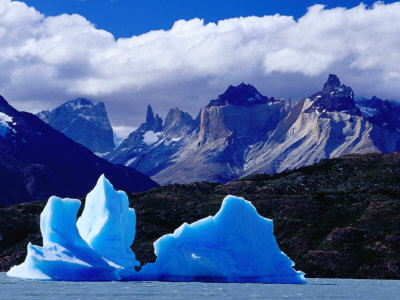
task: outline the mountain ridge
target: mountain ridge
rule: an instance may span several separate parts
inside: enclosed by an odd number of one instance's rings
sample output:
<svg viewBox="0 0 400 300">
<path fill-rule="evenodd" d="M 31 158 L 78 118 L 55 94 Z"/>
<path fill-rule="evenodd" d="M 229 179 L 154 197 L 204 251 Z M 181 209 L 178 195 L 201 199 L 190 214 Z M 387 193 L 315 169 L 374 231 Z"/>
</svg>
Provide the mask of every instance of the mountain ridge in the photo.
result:
<svg viewBox="0 0 400 300">
<path fill-rule="evenodd" d="M 277 173 L 288 169 L 312 164 L 325 158 L 337 157 L 347 153 L 393 152 L 400 150 L 400 117 L 390 111 L 394 104 L 384 102 L 373 116 L 366 117 L 362 111 L 366 112 L 368 103 L 356 102 L 353 90 L 340 82 L 339 78 L 333 74 L 329 74 L 328 78 L 320 91 L 300 100 L 293 106 L 285 99 L 277 99 L 261 95 L 255 87 L 243 83 L 235 87 L 231 86 L 217 98 L 201 109 L 196 119 L 176 108 L 176 114 L 186 115 L 186 121 L 181 124 L 175 123 L 174 134 L 167 129 L 166 122 L 157 128 L 158 132 L 147 131 L 142 127 L 131 134 L 129 138 L 112 152 L 105 157 L 112 162 L 126 164 L 147 174 L 161 184 L 174 183 L 184 183 L 200 181 L 213 181 L 224 183 L 255 173 Z M 153 136 L 152 143 L 142 143 L 136 145 L 133 140 L 142 141 L 145 134 Z"/>
</svg>

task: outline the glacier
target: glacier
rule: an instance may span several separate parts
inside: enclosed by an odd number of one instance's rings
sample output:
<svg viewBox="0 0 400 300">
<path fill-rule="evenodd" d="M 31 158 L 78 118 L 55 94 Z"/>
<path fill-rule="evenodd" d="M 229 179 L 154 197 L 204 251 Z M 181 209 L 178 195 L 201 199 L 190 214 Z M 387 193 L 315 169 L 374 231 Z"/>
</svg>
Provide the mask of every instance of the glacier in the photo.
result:
<svg viewBox="0 0 400 300">
<path fill-rule="evenodd" d="M 135 237 L 136 216 L 134 209 L 130 208 L 128 198 L 125 192 L 115 190 L 110 182 L 102 174 L 93 190 L 87 195 L 84 209 L 80 218 L 76 221 L 81 202 L 74 199 L 63 199 L 51 196 L 41 215 L 40 227 L 43 238 L 43 247 L 33 245 L 29 242 L 27 257 L 23 263 L 10 269 L 7 276 L 43 280 L 91 281 L 131 280 L 138 281 L 192 281 L 225 282 L 280 283 L 290 283 L 299 284 L 306 283 L 303 272 L 294 270 L 294 263 L 278 247 L 273 232 L 273 221 L 259 215 L 253 205 L 245 199 L 233 196 L 226 196 L 218 213 L 190 224 L 185 223 L 172 234 L 164 235 L 154 243 L 156 261 L 143 266 L 139 272 L 134 269 L 139 263 L 130 247 Z"/>
</svg>

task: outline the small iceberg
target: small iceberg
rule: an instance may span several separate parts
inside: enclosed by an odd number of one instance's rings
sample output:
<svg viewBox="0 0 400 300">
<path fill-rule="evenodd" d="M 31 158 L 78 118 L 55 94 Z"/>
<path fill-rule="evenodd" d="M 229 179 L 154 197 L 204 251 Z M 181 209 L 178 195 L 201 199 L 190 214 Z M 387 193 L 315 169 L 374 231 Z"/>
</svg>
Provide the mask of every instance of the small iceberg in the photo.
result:
<svg viewBox="0 0 400 300">
<path fill-rule="evenodd" d="M 51 197 L 41 215 L 41 231 L 43 238 L 43 247 L 28 244 L 28 252 L 24 263 L 12 268 L 6 275 L 23 278 L 45 280 L 90 281 L 128 280 L 141 281 L 188 281 L 278 283 L 306 283 L 304 273 L 293 269 L 294 263 L 279 248 L 273 234 L 273 221 L 260 216 L 253 205 L 244 199 L 229 195 L 224 199 L 220 210 L 215 216 L 202 219 L 189 225 L 185 223 L 172 234 L 165 235 L 154 243 L 156 262 L 145 265 L 138 273 L 135 269 L 139 264 L 130 248 L 135 236 L 136 217 L 134 209 L 130 208 L 127 195 L 121 191 L 115 191 L 110 182 L 102 175 L 99 179 L 96 186 L 87 196 L 84 211 L 76 223 L 78 210 L 81 204 L 79 200 Z"/>
<path fill-rule="evenodd" d="M 71 199 L 61 199 L 54 196 L 50 198 L 41 215 L 40 227 L 43 239 L 43 247 L 33 245 L 29 242 L 27 255 L 25 262 L 20 265 L 12 267 L 7 274 L 9 276 L 29 279 L 50 280 L 87 281 L 102 281 L 119 280 L 118 270 L 112 266 L 99 254 L 84 241 L 81 237 L 76 226 L 76 221 L 77 213 L 81 204 L 79 200 Z"/>
</svg>

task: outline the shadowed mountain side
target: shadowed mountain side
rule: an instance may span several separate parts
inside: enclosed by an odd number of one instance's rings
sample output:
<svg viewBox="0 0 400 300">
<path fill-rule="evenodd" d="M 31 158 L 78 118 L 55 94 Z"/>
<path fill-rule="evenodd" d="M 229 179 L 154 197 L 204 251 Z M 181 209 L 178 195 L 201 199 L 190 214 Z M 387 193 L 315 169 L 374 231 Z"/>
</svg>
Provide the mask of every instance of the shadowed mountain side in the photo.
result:
<svg viewBox="0 0 400 300">
<path fill-rule="evenodd" d="M 1 192 L 0 201 L 1 206 L 37 200 L 42 200 L 54 195 L 62 197 L 80 197 L 85 195 L 94 185 L 98 177 L 103 173 L 112 180 L 116 188 L 132 192 L 140 192 L 157 186 L 157 183 L 135 169 L 119 165 L 114 165 L 107 161 L 94 155 L 90 150 L 77 143 L 51 127 L 32 114 L 15 110 L 0 95 L 0 112 L 12 121 L 4 123 L 7 125 L 5 136 L 0 136 L 0 188 Z"/>
</svg>

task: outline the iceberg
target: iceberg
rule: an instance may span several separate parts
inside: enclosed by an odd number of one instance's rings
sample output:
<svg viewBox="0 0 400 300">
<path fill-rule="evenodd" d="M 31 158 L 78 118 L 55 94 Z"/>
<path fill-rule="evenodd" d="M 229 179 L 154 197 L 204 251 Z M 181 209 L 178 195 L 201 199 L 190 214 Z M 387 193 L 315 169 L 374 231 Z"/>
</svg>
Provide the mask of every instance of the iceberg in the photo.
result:
<svg viewBox="0 0 400 300">
<path fill-rule="evenodd" d="M 89 281 L 100 281 L 119 280 L 118 270 L 112 266 L 100 255 L 83 240 L 79 234 L 76 224 L 77 213 L 81 204 L 79 200 L 71 199 L 62 199 L 54 196 L 50 198 L 41 215 L 40 226 L 43 239 L 43 247 L 33 245 L 29 242 L 27 256 L 24 262 L 20 265 L 12 267 L 7 274 L 9 276 L 29 279 L 50 280 Z"/>
<path fill-rule="evenodd" d="M 242 198 L 228 195 L 223 201 L 221 209 L 215 216 L 202 219 L 189 225 L 185 223 L 172 234 L 165 235 L 156 241 L 154 245 L 157 258 L 155 263 L 145 265 L 140 272 L 132 272 L 128 270 L 121 270 L 119 274 L 123 280 L 193 281 L 220 282 L 282 283 L 291 283 L 295 284 L 306 283 L 304 273 L 293 269 L 294 263 L 279 248 L 273 234 L 273 224 L 272 220 L 261 217 L 251 203 Z"/>
<path fill-rule="evenodd" d="M 41 215 L 40 227 L 43 238 L 43 247 L 33 245 L 29 243 L 27 257 L 23 263 L 12 268 L 6 275 L 23 278 L 45 280 L 91 281 L 127 280 L 142 281 L 192 281 L 225 282 L 280 283 L 306 283 L 303 272 L 293 270 L 294 263 L 278 247 L 273 232 L 273 221 L 259 215 L 254 206 L 243 198 L 228 196 L 224 199 L 220 210 L 216 215 L 205 218 L 191 224 L 184 223 L 172 234 L 165 235 L 154 242 L 156 261 L 143 266 L 139 272 L 134 269 L 139 263 L 130 247 L 135 237 L 136 216 L 134 210 L 129 207 L 128 197 L 124 192 L 115 190 L 110 182 L 102 174 L 93 190 L 87 195 L 84 209 L 80 218 L 76 220 L 81 201 L 73 199 L 62 199 L 54 196 L 50 198 Z"/>
<path fill-rule="evenodd" d="M 86 197 L 85 207 L 81 216 L 77 222 L 77 227 L 82 238 L 95 250 L 103 257 L 112 262 L 124 268 L 133 268 L 140 265 L 130 247 L 132 244 L 135 236 L 136 218 L 134 209 L 130 208 L 128 198 L 125 192 L 121 191 L 115 191 L 111 183 L 102 174 L 94 188 Z"/>
</svg>

